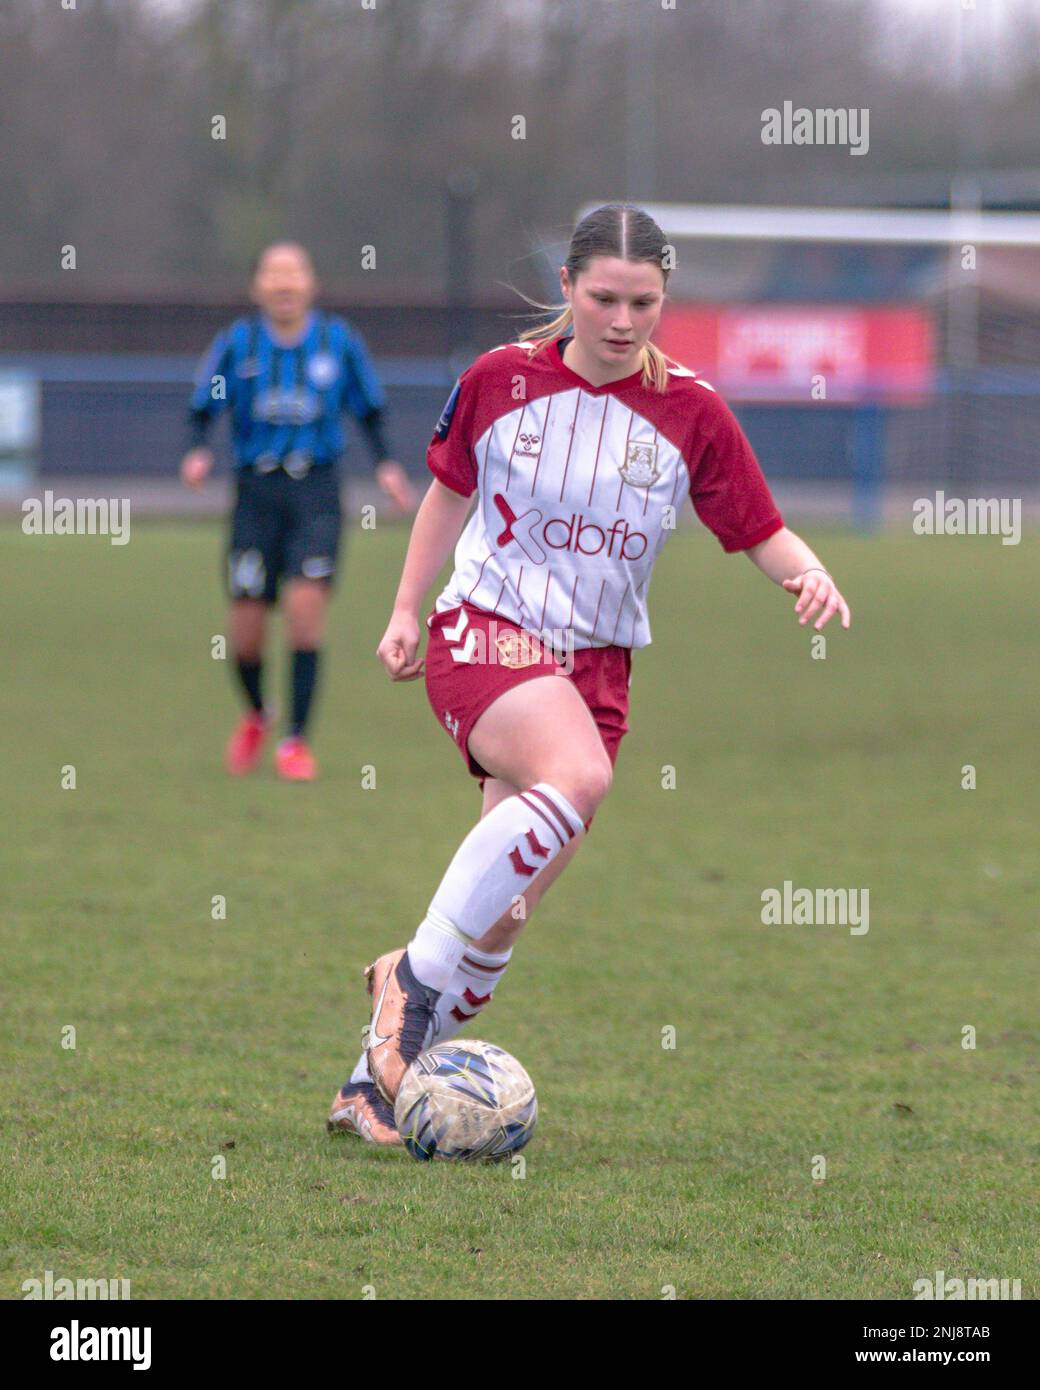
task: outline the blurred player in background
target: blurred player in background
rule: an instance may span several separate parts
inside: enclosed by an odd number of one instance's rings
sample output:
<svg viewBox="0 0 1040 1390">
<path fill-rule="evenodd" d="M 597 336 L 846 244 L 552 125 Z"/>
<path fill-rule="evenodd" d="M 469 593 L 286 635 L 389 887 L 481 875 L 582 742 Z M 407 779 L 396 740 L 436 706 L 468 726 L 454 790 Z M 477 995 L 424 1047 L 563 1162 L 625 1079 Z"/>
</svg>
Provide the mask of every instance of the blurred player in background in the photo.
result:
<svg viewBox="0 0 1040 1390">
<path fill-rule="evenodd" d="M 649 340 L 662 309 L 668 274 L 665 235 L 647 213 L 610 204 L 580 222 L 560 274 L 566 304 L 551 322 L 479 357 L 458 379 L 427 451 L 433 478 L 416 518 L 393 612 L 378 652 L 392 681 L 415 680 L 421 673 L 419 615 L 424 596 L 456 542 L 454 573 L 427 619 L 426 689 L 438 723 L 447 730 L 483 791 L 482 818 L 465 837 L 408 946 L 380 956 L 365 973 L 373 1000 L 365 1052 L 332 1103 L 328 1126 L 382 1144 L 400 1143 L 391 1106 L 407 1067 L 426 1046 L 451 1038 L 481 1012 L 506 970 L 515 940 L 540 898 L 582 845 L 596 810 L 608 792 L 620 740 L 626 731 L 632 650 L 650 643 L 646 601 L 653 565 L 686 494 L 727 553 L 744 552 L 770 580 L 796 596 L 795 613 L 818 630 L 837 612 L 847 628 L 850 612 L 833 579 L 807 544 L 785 526 L 741 425 L 709 384 L 663 355 Z M 475 492 L 479 503 L 463 530 Z"/>
<path fill-rule="evenodd" d="M 259 311 L 218 334 L 201 363 L 190 405 L 191 446 L 181 462 L 181 477 L 187 486 L 200 489 L 212 469 L 214 456 L 205 443 L 214 418 L 230 406 L 237 494 L 232 518 L 228 560 L 231 647 L 248 709 L 227 745 L 225 760 L 229 773 L 243 776 L 256 766 L 272 721 L 263 693 L 263 655 L 267 612 L 284 578 L 284 618 L 291 659 L 291 699 L 286 736 L 276 749 L 276 771 L 289 780 L 312 780 L 317 767 L 305 735 L 313 700 L 330 590 L 335 575 L 341 527 L 338 462 L 344 448 L 341 413 L 350 410 L 362 427 L 376 463 L 376 481 L 399 510 L 412 509 L 415 499 L 403 468 L 390 459 L 384 433 L 384 396 L 360 335 L 343 320 L 313 308 L 318 285 L 310 258 L 302 246 L 287 242 L 267 246 L 256 262 L 250 291 Z"/>
</svg>

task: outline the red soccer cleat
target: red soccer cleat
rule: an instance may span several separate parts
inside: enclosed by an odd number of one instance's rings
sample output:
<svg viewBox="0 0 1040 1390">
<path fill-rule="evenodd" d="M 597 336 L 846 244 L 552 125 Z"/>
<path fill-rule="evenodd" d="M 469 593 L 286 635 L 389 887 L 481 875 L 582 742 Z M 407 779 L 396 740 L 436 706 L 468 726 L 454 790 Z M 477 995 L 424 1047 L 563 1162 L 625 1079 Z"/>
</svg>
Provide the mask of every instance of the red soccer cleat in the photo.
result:
<svg viewBox="0 0 1040 1390">
<path fill-rule="evenodd" d="M 287 780 L 312 781 L 317 775 L 317 766 L 313 755 L 303 737 L 294 736 L 284 739 L 279 745 L 276 752 L 276 769 L 279 776 Z"/>
<path fill-rule="evenodd" d="M 225 752 L 225 767 L 231 776 L 243 776 L 253 771 L 257 765 L 269 727 L 269 720 L 266 714 L 256 711 L 251 711 L 243 716 L 227 744 Z"/>
</svg>

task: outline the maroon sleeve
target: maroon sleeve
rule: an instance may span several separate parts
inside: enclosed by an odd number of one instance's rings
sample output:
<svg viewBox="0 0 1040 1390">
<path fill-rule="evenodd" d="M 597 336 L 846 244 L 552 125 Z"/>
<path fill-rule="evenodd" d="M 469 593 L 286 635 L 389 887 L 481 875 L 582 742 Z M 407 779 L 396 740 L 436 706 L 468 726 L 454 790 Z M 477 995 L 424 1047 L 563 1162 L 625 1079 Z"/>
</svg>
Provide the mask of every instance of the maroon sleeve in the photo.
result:
<svg viewBox="0 0 1040 1390">
<path fill-rule="evenodd" d="M 690 470 L 690 495 L 698 517 L 716 536 L 727 553 L 745 550 L 760 543 L 782 528 L 784 523 L 753 450 L 739 423 L 725 402 L 713 394 L 710 406 L 698 420 L 698 439 L 692 447 Z"/>
<path fill-rule="evenodd" d="M 465 497 L 471 497 L 477 487 L 477 471 L 472 453 L 473 429 L 477 391 L 470 366 L 460 375 L 445 405 L 427 450 L 427 464 L 431 472 L 446 486 Z"/>
</svg>

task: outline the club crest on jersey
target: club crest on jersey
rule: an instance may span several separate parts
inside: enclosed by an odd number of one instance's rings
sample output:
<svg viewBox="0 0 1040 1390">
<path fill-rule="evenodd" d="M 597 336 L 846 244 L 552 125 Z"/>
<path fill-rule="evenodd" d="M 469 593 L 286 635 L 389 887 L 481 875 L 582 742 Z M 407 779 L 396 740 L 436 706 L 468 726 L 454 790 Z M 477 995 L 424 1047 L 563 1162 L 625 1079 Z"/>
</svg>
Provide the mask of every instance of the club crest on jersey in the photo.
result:
<svg viewBox="0 0 1040 1390">
<path fill-rule="evenodd" d="M 538 639 L 525 631 L 508 631 L 496 637 L 495 644 L 500 656 L 500 664 L 511 669 L 518 669 L 535 664 L 541 660 L 541 647 Z"/>
<path fill-rule="evenodd" d="M 634 487 L 646 488 L 653 484 L 661 474 L 657 464 L 657 444 L 635 442 L 628 445 L 625 463 L 618 470 L 624 482 Z"/>
<path fill-rule="evenodd" d="M 338 365 L 334 356 L 327 352 L 318 352 L 309 359 L 307 373 L 314 386 L 320 390 L 325 389 L 332 384 L 338 374 Z"/>
</svg>

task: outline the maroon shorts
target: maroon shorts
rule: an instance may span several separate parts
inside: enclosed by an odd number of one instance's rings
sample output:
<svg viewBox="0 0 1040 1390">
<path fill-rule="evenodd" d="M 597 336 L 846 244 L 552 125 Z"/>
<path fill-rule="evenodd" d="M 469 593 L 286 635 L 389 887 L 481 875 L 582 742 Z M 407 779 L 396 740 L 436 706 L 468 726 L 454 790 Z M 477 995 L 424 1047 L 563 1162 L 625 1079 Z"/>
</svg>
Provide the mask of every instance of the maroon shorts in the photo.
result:
<svg viewBox="0 0 1040 1390">
<path fill-rule="evenodd" d="M 615 761 L 621 739 L 626 732 L 631 665 L 631 649 L 615 646 L 585 649 L 566 654 L 553 652 L 534 635 L 506 619 L 466 602 L 460 606 L 427 616 L 429 639 L 425 662 L 426 689 L 435 717 L 454 739 L 473 776 L 482 779 L 491 775 L 468 754 L 468 739 L 475 722 L 500 694 L 527 680 L 546 676 L 570 678 L 592 713 L 612 765 Z"/>
</svg>

